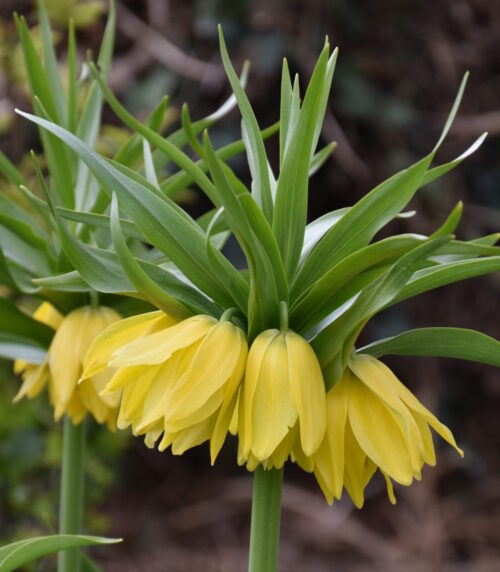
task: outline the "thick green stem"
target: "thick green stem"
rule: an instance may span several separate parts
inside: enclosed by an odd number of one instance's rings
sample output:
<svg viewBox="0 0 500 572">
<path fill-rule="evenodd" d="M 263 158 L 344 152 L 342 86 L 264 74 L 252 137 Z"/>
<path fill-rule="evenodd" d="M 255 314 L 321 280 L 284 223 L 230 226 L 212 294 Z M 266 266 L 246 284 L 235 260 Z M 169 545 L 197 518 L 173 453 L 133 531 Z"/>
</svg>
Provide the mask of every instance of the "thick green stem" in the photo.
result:
<svg viewBox="0 0 500 572">
<path fill-rule="evenodd" d="M 85 432 L 85 424 L 73 425 L 69 417 L 65 416 L 63 431 L 63 449 L 60 496 L 59 529 L 60 534 L 81 534 L 83 514 L 84 466 Z M 60 552 L 58 558 L 58 572 L 80 572 L 80 555 L 78 549 L 71 549 Z"/>
<path fill-rule="evenodd" d="M 283 477 L 283 469 L 265 470 L 260 466 L 254 474 L 250 543 L 249 558 L 249 572 L 277 572 L 278 561 L 280 530 L 281 500 Z"/>
</svg>

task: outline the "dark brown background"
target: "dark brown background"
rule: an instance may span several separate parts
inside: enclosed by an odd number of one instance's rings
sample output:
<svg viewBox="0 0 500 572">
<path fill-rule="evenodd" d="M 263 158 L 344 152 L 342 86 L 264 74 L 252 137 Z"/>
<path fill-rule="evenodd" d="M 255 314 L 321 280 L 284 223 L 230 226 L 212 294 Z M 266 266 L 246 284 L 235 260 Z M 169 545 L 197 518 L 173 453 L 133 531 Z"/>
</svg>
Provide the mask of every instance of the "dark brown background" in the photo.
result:
<svg viewBox="0 0 500 572">
<path fill-rule="evenodd" d="M 322 142 L 339 141 L 335 155 L 311 181 L 310 218 L 354 202 L 377 183 L 426 154 L 433 147 L 466 69 L 472 73 L 457 122 L 439 154 L 439 163 L 455 157 L 486 129 L 491 133 L 482 148 L 460 168 L 420 192 L 410 206 L 419 212 L 414 218 L 392 224 L 389 230 L 431 233 L 460 199 L 466 204 L 458 236 L 468 239 L 500 230 L 500 4 L 495 0 L 446 0 L 310 1 L 147 0 L 119 5 L 116 57 L 110 82 L 131 111 L 143 117 L 166 91 L 171 95 L 174 108 L 188 101 L 193 119 L 210 113 L 228 94 L 218 55 L 216 24 L 222 22 L 235 67 L 248 57 L 253 63 L 248 92 L 262 127 L 278 119 L 281 59 L 287 56 L 292 72 L 299 72 L 304 86 L 326 35 L 340 50 Z M 366 508 L 357 512 L 347 498 L 328 508 L 312 478 L 288 465 L 285 480 L 280 571 L 454 571 L 494 572 L 500 569 L 500 487 L 499 430 L 500 378 L 494 368 L 447 360 L 406 358 L 387 360 L 402 380 L 451 427 L 466 454 L 464 460 L 439 442 L 438 467 L 425 469 L 423 481 L 407 489 L 396 486 L 397 507 L 389 505 L 381 477 L 368 486 Z M 92 519 L 106 522 L 107 534 L 124 536 L 124 546 L 96 552 L 105 571 L 179 571 L 196 570 L 238 572 L 246 569 L 252 478 L 235 463 L 235 444 L 229 441 L 215 467 L 210 467 L 206 446 L 178 458 L 149 451 L 137 440 L 129 440 L 109 462 L 115 482 L 95 504 Z M 376 339 L 411 327 L 443 325 L 477 328 L 499 339 L 500 282 L 498 275 L 447 287 L 386 312 L 366 331 L 366 339 Z M 18 119 L 0 139 L 1 149 L 17 162 L 36 141 L 36 132 Z M 6 64 L 0 85 L 2 110 L 28 105 L 21 88 L 13 82 Z M 2 0 L 0 9 L 5 37 L 12 38 L 11 12 L 14 8 L 34 22 L 32 2 Z M 235 111 L 212 131 L 218 145 L 239 136 L 239 117 Z M 97 49 L 105 20 L 101 18 L 78 33 L 80 47 Z M 9 512 L 0 532 L 7 534 L 27 518 L 22 512 Z M 187 62 L 172 56 L 164 37 L 191 57 Z M 200 197 L 189 196 L 188 209 L 199 213 L 206 205 Z M 248 177 L 243 159 L 235 162 L 241 176 Z M 112 114 L 106 110 L 105 123 L 117 123 Z M 64 40 L 58 49 L 64 55 Z M 268 149 L 275 154 L 275 142 Z"/>
</svg>

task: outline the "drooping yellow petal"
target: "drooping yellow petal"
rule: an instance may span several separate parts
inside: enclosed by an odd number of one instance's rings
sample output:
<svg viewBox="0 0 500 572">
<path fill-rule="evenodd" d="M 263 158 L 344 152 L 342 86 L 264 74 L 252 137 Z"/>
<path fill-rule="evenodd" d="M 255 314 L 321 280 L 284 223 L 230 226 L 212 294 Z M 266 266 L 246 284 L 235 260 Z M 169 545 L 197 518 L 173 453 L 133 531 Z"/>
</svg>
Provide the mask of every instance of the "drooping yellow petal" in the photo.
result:
<svg viewBox="0 0 500 572">
<path fill-rule="evenodd" d="M 401 484 L 409 485 L 414 477 L 407 445 L 404 435 L 405 428 L 400 425 L 399 418 L 395 417 L 382 401 L 377 396 L 352 374 L 349 383 L 348 417 L 355 438 L 367 456 L 393 479 Z"/>
<path fill-rule="evenodd" d="M 344 486 L 356 507 L 362 508 L 364 501 L 364 490 L 368 481 L 365 479 L 368 475 L 366 468 L 367 464 L 367 456 L 360 446 L 357 439 L 354 435 L 353 431 L 349 422 L 347 422 L 345 430 L 345 454 L 344 477 Z"/>
<path fill-rule="evenodd" d="M 54 403 L 54 417 L 56 421 L 59 421 L 64 413 L 68 415 L 74 424 L 77 425 L 82 422 L 86 415 L 87 414 L 87 410 L 78 394 L 74 393 L 71 397 L 68 403 L 63 405 L 59 403 Z"/>
<path fill-rule="evenodd" d="M 300 336 L 290 331 L 285 336 L 288 359 L 288 372 L 291 392 L 293 401 L 297 410 L 300 423 L 300 438 L 303 451 L 308 456 L 313 454 L 319 447 L 325 434 L 326 426 L 326 400 L 325 385 L 318 360 L 310 345 Z"/>
<path fill-rule="evenodd" d="M 238 416 L 239 408 L 239 392 L 238 390 L 238 395 L 232 415 L 231 422 L 230 420 L 229 432 L 234 436 L 238 435 L 239 414 Z"/>
<path fill-rule="evenodd" d="M 288 355 L 285 336 L 281 334 L 273 339 L 267 348 L 263 358 L 255 390 L 252 407 L 252 450 L 257 459 L 263 461 L 271 456 L 273 452 L 297 420 L 298 412 L 293 400 L 290 387 Z M 248 362 L 252 352 L 251 348 Z"/>
<path fill-rule="evenodd" d="M 239 419 L 238 424 L 239 441 L 243 456 L 248 457 L 251 450 L 253 438 L 252 428 L 253 420 L 253 403 L 257 385 L 259 378 L 264 356 L 270 344 L 279 334 L 279 330 L 273 329 L 262 332 L 254 341 L 249 351 L 244 381 L 240 395 L 238 414 Z"/>
<path fill-rule="evenodd" d="M 210 442 L 211 463 L 213 464 L 224 442 L 231 424 L 234 422 L 237 428 L 237 412 L 238 408 L 237 403 L 241 383 L 244 373 L 248 352 L 247 342 L 242 332 L 240 330 L 240 349 L 238 361 L 226 385 L 224 400 L 219 412 Z"/>
<path fill-rule="evenodd" d="M 349 366 L 359 380 L 363 382 L 387 407 L 388 411 L 394 416 L 405 437 L 412 468 L 415 477 L 419 478 L 424 461 L 424 446 L 421 433 L 412 414 L 400 397 L 397 387 L 394 382 L 395 376 L 387 366 L 372 356 L 368 355 L 353 355 L 349 362 Z"/>
<path fill-rule="evenodd" d="M 424 462 L 432 466 L 436 465 L 436 458 L 433 441 L 432 434 L 430 430 L 429 426 L 425 417 L 414 411 L 413 414 L 415 420 L 417 424 L 422 438 L 423 446 L 423 456 Z"/>
<path fill-rule="evenodd" d="M 110 367 L 112 375 L 109 381 L 102 391 L 102 394 L 113 393 L 118 390 L 122 389 L 131 383 L 135 381 L 147 370 L 152 368 L 149 366 L 131 366 L 133 367 L 122 368 L 115 370 Z M 161 366 L 153 366 L 158 368 Z M 84 376 L 82 379 L 86 379 Z"/>
<path fill-rule="evenodd" d="M 149 426 L 161 420 L 163 425 L 165 405 L 168 395 L 172 390 L 176 379 L 177 367 L 178 363 L 182 356 L 178 355 L 163 364 L 154 378 L 145 397 L 142 411 L 141 420 L 136 429 L 137 432 L 148 431 Z"/>
<path fill-rule="evenodd" d="M 121 316 L 111 308 L 103 307 L 97 308 L 89 308 L 81 325 L 80 349 L 80 353 L 79 357 L 82 368 L 88 351 L 96 338 L 109 326 L 116 322 L 121 321 Z"/>
<path fill-rule="evenodd" d="M 287 432 L 285 436 L 275 449 L 270 457 L 262 463 L 266 469 L 276 468 L 278 469 L 282 468 L 285 462 L 289 457 L 293 449 L 297 448 L 299 456 L 301 450 L 299 436 L 299 425 L 297 421 L 294 426 Z"/>
<path fill-rule="evenodd" d="M 34 398 L 40 393 L 46 384 L 49 377 L 48 359 L 47 355 L 39 366 L 31 366 L 27 368 L 23 376 L 23 382 L 18 392 L 12 401 L 16 403 L 25 396 L 29 398 Z"/>
<path fill-rule="evenodd" d="M 109 408 L 96 391 L 92 383 L 91 379 L 88 379 L 78 386 L 78 394 L 86 410 L 90 412 L 97 422 L 102 424 L 107 421 L 109 414 Z"/>
<path fill-rule="evenodd" d="M 208 440 L 212 433 L 216 420 L 216 416 L 213 416 L 200 423 L 173 435 L 169 437 L 171 444 L 171 450 L 174 455 L 182 455 L 186 450 L 196 446 Z"/>
<path fill-rule="evenodd" d="M 151 427 L 145 436 L 144 442 L 146 446 L 150 449 L 154 447 L 157 441 L 163 432 L 163 428 L 161 422 L 160 422 Z"/>
<path fill-rule="evenodd" d="M 392 482 L 388 476 L 382 471 L 386 484 L 387 491 L 389 499 L 392 505 L 395 505 L 397 501 L 395 496 Z"/>
<path fill-rule="evenodd" d="M 400 396 L 407 406 L 417 414 L 424 418 L 427 423 L 446 441 L 457 450 L 462 458 L 464 455 L 463 450 L 459 448 L 451 431 L 442 423 L 427 409 L 419 401 L 396 377 L 388 367 L 388 375 L 392 375 L 392 380 L 397 389 Z"/>
<path fill-rule="evenodd" d="M 397 389 L 392 382 L 387 373 L 388 368 L 381 362 L 372 356 L 365 354 L 355 354 L 349 361 L 349 367 L 356 377 L 372 391 L 375 395 L 398 415 L 407 436 L 410 432 L 408 425 L 409 416 L 407 409 L 401 401 Z"/>
<path fill-rule="evenodd" d="M 328 422 L 325 437 L 319 449 L 313 457 L 314 462 L 315 476 L 319 474 L 323 484 L 322 489 L 327 486 L 330 491 L 332 498 L 341 498 L 344 477 L 345 437 L 345 428 L 347 416 L 348 381 L 345 374 L 327 394 L 326 399 L 327 416 Z M 351 374 L 347 373 L 347 378 Z"/>
<path fill-rule="evenodd" d="M 108 363 L 112 367 L 119 367 L 139 365 L 155 365 L 166 361 L 173 353 L 189 346 L 205 336 L 217 321 L 209 316 L 200 315 L 190 318 L 159 332 L 145 336 L 122 347 L 115 353 L 113 359 Z"/>
<path fill-rule="evenodd" d="M 46 301 L 44 301 L 33 314 L 33 318 L 40 322 L 41 322 L 55 330 L 57 330 L 63 321 L 64 317 L 53 305 Z"/>
<path fill-rule="evenodd" d="M 57 396 L 57 400 L 63 407 L 67 404 L 76 388 L 77 383 L 82 371 L 82 363 L 80 359 L 81 347 L 82 327 L 90 310 L 88 307 L 85 307 L 76 309 L 65 318 L 56 332 L 52 341 L 49 351 L 49 365 L 52 379 L 54 380 L 54 392 Z"/>
<path fill-rule="evenodd" d="M 175 324 L 175 320 L 160 311 L 155 311 L 130 317 L 113 323 L 96 338 L 90 347 L 85 357 L 83 377 L 89 377 L 101 371 L 106 368 L 113 355 L 119 348 L 144 335 L 148 334 L 155 325 L 160 322 L 165 328 Z"/>
<path fill-rule="evenodd" d="M 169 419 L 176 420 L 187 418 L 205 406 L 216 392 L 225 386 L 237 364 L 242 350 L 242 336 L 238 333 L 240 330 L 229 322 L 225 322 L 213 326 L 199 345 L 187 369 L 176 382 L 168 398 L 167 405 Z M 223 402 L 221 398 L 217 407 Z M 207 413 L 206 418 L 214 411 Z"/>
</svg>

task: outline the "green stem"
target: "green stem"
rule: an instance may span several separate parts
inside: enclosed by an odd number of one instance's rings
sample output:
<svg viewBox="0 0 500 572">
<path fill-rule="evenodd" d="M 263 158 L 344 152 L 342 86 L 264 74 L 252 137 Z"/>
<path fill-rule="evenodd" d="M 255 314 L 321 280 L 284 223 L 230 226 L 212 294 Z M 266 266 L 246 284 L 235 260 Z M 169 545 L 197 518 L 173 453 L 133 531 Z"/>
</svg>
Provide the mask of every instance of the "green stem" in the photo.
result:
<svg viewBox="0 0 500 572">
<path fill-rule="evenodd" d="M 60 534 L 80 534 L 82 529 L 83 513 L 84 469 L 85 424 L 74 425 L 68 416 L 65 416 L 63 430 L 63 450 L 60 497 L 59 528 Z M 59 552 L 58 561 L 58 572 L 79 572 L 80 566 L 80 554 L 78 549 L 70 549 Z"/>
<path fill-rule="evenodd" d="M 281 496 L 283 479 L 283 469 L 264 470 L 260 465 L 254 475 L 249 560 L 249 572 L 277 572 L 280 530 Z"/>
</svg>

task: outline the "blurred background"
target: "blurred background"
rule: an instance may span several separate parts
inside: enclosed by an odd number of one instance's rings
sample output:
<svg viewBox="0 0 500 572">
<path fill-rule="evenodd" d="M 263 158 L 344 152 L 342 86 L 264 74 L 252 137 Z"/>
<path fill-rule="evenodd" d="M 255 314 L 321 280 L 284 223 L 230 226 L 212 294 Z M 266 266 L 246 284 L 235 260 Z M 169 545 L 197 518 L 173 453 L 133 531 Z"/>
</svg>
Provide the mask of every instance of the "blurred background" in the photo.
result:
<svg viewBox="0 0 500 572">
<path fill-rule="evenodd" d="M 286 55 L 292 72 L 299 72 L 304 86 L 327 34 L 340 51 L 321 143 L 339 142 L 333 156 L 310 182 L 310 219 L 356 201 L 380 181 L 422 157 L 433 147 L 466 69 L 472 73 L 458 118 L 437 160 L 442 163 L 457 156 L 484 130 L 490 134 L 480 151 L 454 171 L 419 192 L 411 205 L 418 215 L 394 224 L 386 231 L 432 233 L 460 199 L 466 204 L 458 238 L 469 239 L 500 230 L 500 5 L 497 0 L 380 0 L 371 3 L 358 0 L 126 0 L 118 1 L 116 53 L 109 80 L 114 91 L 135 115 L 143 119 L 165 93 L 171 96 L 170 120 L 177 121 L 181 104 L 187 100 L 193 120 L 212 112 L 230 92 L 218 56 L 217 23 L 222 23 L 235 68 L 250 58 L 252 66 L 247 90 L 262 128 L 278 119 L 281 60 Z M 358 512 L 347 498 L 329 508 L 312 478 L 289 463 L 285 471 L 280 568 L 282 572 L 365 571 L 497 572 L 500 568 L 500 373 L 491 367 L 431 358 L 386 359 L 397 374 L 452 430 L 466 454 L 462 461 L 451 448 L 439 446 L 437 467 L 424 469 L 423 480 L 410 488 L 396 487 L 397 506 L 390 506 L 382 478 L 375 478 L 367 490 L 366 508 Z M 182 572 L 192 570 L 235 572 L 246 571 L 251 499 L 251 476 L 236 464 L 236 443 L 230 439 L 213 468 L 205 445 L 178 458 L 150 450 L 123 431 L 112 435 L 90 425 L 87 461 L 87 522 L 90 532 L 124 537 L 124 545 L 93 552 L 105 571 Z M 0 361 L 0 538 L 8 540 L 56 531 L 61 431 L 53 425 L 50 409 L 44 399 L 11 405 L 19 381 L 13 378 L 10 363 Z M 447 287 L 386 311 L 365 333 L 367 342 L 410 328 L 434 325 L 471 327 L 500 339 L 500 277 L 495 275 Z M 14 10 L 26 16 L 36 35 L 36 4 L 26 0 L 0 1 L 0 148 L 29 176 L 31 168 L 26 152 L 39 148 L 36 130 L 13 114 L 14 107 L 29 108 L 21 52 L 11 17 Z M 107 11 L 105 0 L 45 0 L 61 62 L 65 61 L 68 18 L 75 18 L 82 61 L 87 49 L 98 50 Z M 98 150 L 112 154 L 127 133 L 107 108 Z M 239 138 L 239 115 L 235 110 L 212 130 L 216 146 Z M 208 206 L 195 190 L 186 190 L 179 198 L 190 212 L 198 215 Z M 233 163 L 240 177 L 249 179 L 245 160 L 242 156 Z M 53 570 L 54 563 L 49 559 L 32 570 Z M 277 140 L 270 141 L 267 149 L 277 158 Z"/>
</svg>

